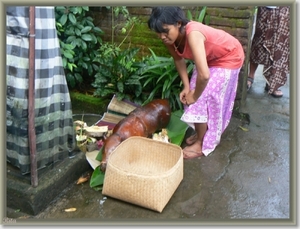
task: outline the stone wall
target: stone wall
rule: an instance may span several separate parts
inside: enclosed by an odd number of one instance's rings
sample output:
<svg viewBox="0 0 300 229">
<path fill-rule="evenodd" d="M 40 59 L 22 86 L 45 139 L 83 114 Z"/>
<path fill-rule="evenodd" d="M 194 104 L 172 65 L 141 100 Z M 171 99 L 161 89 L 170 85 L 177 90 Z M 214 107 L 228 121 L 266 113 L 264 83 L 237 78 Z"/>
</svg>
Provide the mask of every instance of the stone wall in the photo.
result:
<svg viewBox="0 0 300 229">
<path fill-rule="evenodd" d="M 210 26 L 224 30 L 231 34 L 239 40 L 244 48 L 246 58 L 240 73 L 239 82 L 236 100 L 236 106 L 240 106 L 244 104 L 247 95 L 246 88 L 246 80 L 248 73 L 249 50 L 250 52 L 251 38 L 253 29 L 254 11 L 254 6 L 227 6 L 225 7 L 207 7 L 207 14 L 210 18 L 209 23 Z M 140 49 L 139 53 L 140 57 L 145 56 L 150 54 L 149 47 L 157 54 L 155 55 L 169 56 L 166 47 L 162 44 L 161 40 L 157 38 L 157 35 L 148 29 L 147 22 L 152 9 L 151 7 L 143 6 L 138 7 L 127 7 L 131 17 L 135 16 L 140 19 L 140 23 L 136 24 L 124 42 L 121 48 L 135 47 L 139 47 Z M 105 33 L 102 40 L 111 42 L 113 36 L 116 43 L 120 43 L 125 37 L 120 31 L 122 26 L 117 26 L 112 37 L 112 25 L 121 24 L 124 20 L 121 15 L 113 23 L 110 10 L 103 7 L 91 7 L 91 15 L 94 19 L 94 24 L 102 29 Z M 198 11 L 198 7 L 188 6 L 190 7 L 184 7 L 185 10 L 190 10 L 194 16 Z"/>
</svg>

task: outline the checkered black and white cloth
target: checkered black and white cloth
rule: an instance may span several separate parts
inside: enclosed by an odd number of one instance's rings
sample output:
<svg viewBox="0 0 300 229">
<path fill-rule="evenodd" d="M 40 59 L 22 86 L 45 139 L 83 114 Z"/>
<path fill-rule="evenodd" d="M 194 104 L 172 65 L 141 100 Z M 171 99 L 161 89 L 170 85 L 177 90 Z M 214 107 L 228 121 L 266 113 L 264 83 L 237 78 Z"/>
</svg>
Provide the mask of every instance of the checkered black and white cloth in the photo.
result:
<svg viewBox="0 0 300 229">
<path fill-rule="evenodd" d="M 74 132 L 72 116 L 71 102 L 63 68 L 60 52 L 59 42 L 55 25 L 55 12 L 54 7 L 35 7 L 35 116 L 36 150 L 37 166 L 39 170 L 47 165 L 66 158 L 75 147 Z M 22 174 L 30 173 L 30 154 L 28 134 L 28 99 L 29 57 L 29 7 L 17 6 L 6 7 L 6 39 L 7 43 L 6 68 L 7 94 L 6 102 L 7 150 L 7 161 L 13 165 L 19 168 Z"/>
</svg>

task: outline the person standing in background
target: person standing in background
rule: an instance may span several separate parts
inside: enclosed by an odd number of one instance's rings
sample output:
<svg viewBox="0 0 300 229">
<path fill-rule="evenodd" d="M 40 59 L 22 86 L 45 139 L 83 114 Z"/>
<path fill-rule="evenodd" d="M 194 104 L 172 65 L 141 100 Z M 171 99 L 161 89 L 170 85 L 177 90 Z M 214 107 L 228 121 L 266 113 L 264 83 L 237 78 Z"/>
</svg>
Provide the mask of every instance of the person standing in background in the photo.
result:
<svg viewBox="0 0 300 229">
<path fill-rule="evenodd" d="M 276 98 L 279 98 L 283 96 L 282 92 L 279 88 L 285 84 L 289 75 L 290 37 L 290 10 L 288 6 L 261 6 L 263 7 L 258 7 L 257 12 L 255 32 L 252 42 L 251 47 L 249 73 L 247 80 L 247 90 L 249 91 L 254 81 L 254 75 L 259 64 L 263 65 L 263 74 L 266 80 L 265 91 L 269 94 Z"/>
</svg>

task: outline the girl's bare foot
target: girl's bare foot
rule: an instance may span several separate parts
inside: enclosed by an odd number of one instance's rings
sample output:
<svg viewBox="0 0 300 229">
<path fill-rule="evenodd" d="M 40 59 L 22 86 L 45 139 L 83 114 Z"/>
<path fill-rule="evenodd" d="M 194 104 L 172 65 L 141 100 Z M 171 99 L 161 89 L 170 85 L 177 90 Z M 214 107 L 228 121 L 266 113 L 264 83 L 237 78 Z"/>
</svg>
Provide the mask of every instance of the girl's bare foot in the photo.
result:
<svg viewBox="0 0 300 229">
<path fill-rule="evenodd" d="M 195 133 L 193 134 L 186 139 L 186 143 L 187 145 L 191 145 L 195 143 L 197 140 L 197 133 Z"/>
<path fill-rule="evenodd" d="M 191 159 L 199 157 L 204 156 L 204 154 L 202 152 L 201 142 L 196 141 L 193 145 L 185 147 L 183 150 L 183 158 L 186 159 Z"/>
</svg>

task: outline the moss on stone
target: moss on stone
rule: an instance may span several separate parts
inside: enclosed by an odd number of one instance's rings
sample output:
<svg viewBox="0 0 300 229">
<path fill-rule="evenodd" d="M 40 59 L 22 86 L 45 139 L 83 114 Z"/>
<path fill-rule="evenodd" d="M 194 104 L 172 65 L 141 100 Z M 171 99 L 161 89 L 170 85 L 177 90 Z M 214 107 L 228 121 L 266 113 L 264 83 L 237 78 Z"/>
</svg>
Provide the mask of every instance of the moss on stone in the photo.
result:
<svg viewBox="0 0 300 229">
<path fill-rule="evenodd" d="M 109 103 L 110 99 L 106 98 L 101 98 L 95 97 L 92 95 L 85 94 L 78 92 L 69 92 L 71 100 L 73 113 L 88 113 L 101 114 L 101 115 L 106 111 L 108 103 Z"/>
</svg>

